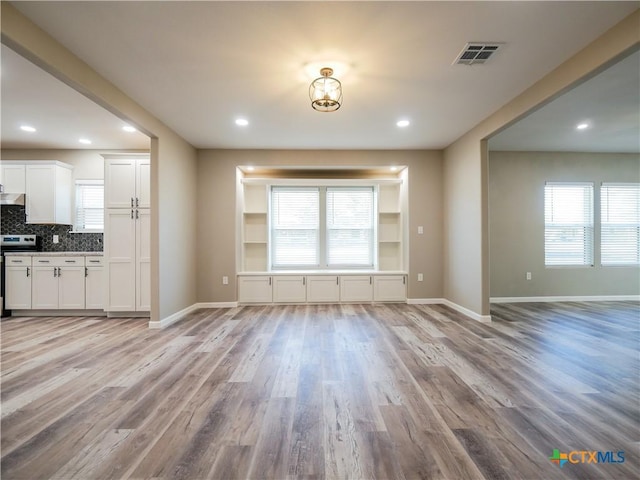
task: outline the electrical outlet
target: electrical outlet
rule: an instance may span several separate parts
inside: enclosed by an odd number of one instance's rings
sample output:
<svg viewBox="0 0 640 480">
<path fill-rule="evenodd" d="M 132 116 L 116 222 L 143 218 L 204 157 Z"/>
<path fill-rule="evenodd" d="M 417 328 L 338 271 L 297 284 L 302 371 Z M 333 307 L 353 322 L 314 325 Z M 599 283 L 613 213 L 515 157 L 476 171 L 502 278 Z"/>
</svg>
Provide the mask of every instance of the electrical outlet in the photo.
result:
<svg viewBox="0 0 640 480">
<path fill-rule="evenodd" d="M 54 244 L 60 243 L 59 242 L 59 235 L 53 235 L 53 240 L 52 240 Z"/>
<path fill-rule="evenodd" d="M 526 280 L 530 280 L 532 279 L 532 275 L 531 272 L 526 272 Z"/>
<path fill-rule="evenodd" d="M 424 229 L 423 226 L 418 226 L 418 234 L 422 234 L 424 233 Z"/>
<path fill-rule="evenodd" d="M 418 275 L 418 281 L 421 282 L 423 281 L 423 275 L 424 274 L 420 273 Z"/>
<path fill-rule="evenodd" d="M 229 281 L 229 280 L 228 276 L 224 276 L 223 275 L 222 280 L 223 285 L 228 285 Z"/>
</svg>

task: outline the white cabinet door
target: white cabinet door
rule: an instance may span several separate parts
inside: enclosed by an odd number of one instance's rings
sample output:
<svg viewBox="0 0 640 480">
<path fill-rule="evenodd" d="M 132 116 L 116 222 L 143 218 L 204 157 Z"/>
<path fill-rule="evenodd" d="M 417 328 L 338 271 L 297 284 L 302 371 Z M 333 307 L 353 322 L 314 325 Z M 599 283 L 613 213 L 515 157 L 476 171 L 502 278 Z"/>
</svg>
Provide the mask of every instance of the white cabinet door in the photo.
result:
<svg viewBox="0 0 640 480">
<path fill-rule="evenodd" d="M 277 303 L 301 303 L 306 301 L 306 277 L 298 275 L 289 275 L 285 276 L 273 276 L 273 301 Z"/>
<path fill-rule="evenodd" d="M 136 242 L 136 311 L 150 311 L 150 292 L 151 288 L 150 273 L 150 265 L 151 261 L 150 254 L 150 213 L 149 209 L 136 209 L 135 214 Z"/>
<path fill-rule="evenodd" d="M 66 266 L 58 267 L 58 308 L 63 309 L 85 309 L 85 281 L 84 258 L 77 261 L 83 265 L 71 266 Z"/>
<path fill-rule="evenodd" d="M 136 159 L 105 159 L 105 209 L 116 208 L 131 208 L 135 206 L 136 178 Z"/>
<path fill-rule="evenodd" d="M 100 310 L 104 309 L 104 292 L 105 294 L 104 270 L 104 266 L 86 266 L 85 287 L 85 309 L 93 309 Z"/>
<path fill-rule="evenodd" d="M 272 303 L 272 276 L 240 276 L 238 279 L 238 295 L 239 303 Z"/>
<path fill-rule="evenodd" d="M 307 301 L 314 303 L 327 303 L 338 302 L 340 299 L 340 291 L 339 276 L 329 276 L 325 275 L 319 276 L 312 275 L 307 277 Z"/>
<path fill-rule="evenodd" d="M 53 223 L 71 225 L 72 172 L 70 168 L 54 164 L 28 164 L 25 171 L 26 177 L 26 223 L 35 224 L 49 224 Z"/>
<path fill-rule="evenodd" d="M 25 165 L 2 165 L 1 172 L 2 177 L 0 181 L 4 188 L 4 193 L 24 194 L 26 191 L 26 186 Z"/>
<path fill-rule="evenodd" d="M 406 301 L 406 275 L 376 275 L 374 278 L 374 301 L 383 302 L 402 302 Z"/>
<path fill-rule="evenodd" d="M 108 279 L 106 305 L 106 311 L 136 311 L 136 223 L 133 209 L 126 209 L 110 209 L 105 211 L 105 259 L 107 267 L 107 275 Z"/>
<path fill-rule="evenodd" d="M 29 261 L 29 265 L 19 266 L 7 266 L 5 272 L 5 308 L 10 309 L 32 309 L 32 268 Z"/>
<path fill-rule="evenodd" d="M 34 259 L 32 282 L 32 309 L 57 309 L 59 302 L 58 286 L 57 267 L 51 265 L 50 263 L 47 265 L 45 260 Z"/>
<path fill-rule="evenodd" d="M 368 302 L 372 301 L 373 293 L 372 276 L 368 275 L 341 276 L 340 289 L 340 300 L 343 302 Z"/>
<path fill-rule="evenodd" d="M 150 169 L 151 167 L 149 159 L 138 159 L 136 165 L 136 206 L 140 208 L 150 208 Z"/>
</svg>

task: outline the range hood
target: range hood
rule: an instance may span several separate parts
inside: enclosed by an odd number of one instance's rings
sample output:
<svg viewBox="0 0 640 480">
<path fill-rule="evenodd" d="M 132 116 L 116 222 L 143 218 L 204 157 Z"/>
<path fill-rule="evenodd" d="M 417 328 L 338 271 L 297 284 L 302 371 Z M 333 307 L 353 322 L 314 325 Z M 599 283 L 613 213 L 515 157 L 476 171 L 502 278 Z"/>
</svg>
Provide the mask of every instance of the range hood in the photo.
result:
<svg viewBox="0 0 640 480">
<path fill-rule="evenodd" d="M 20 194 L 16 193 L 0 193 L 0 205 L 12 205 L 25 206 L 25 194 L 21 193 Z"/>
</svg>

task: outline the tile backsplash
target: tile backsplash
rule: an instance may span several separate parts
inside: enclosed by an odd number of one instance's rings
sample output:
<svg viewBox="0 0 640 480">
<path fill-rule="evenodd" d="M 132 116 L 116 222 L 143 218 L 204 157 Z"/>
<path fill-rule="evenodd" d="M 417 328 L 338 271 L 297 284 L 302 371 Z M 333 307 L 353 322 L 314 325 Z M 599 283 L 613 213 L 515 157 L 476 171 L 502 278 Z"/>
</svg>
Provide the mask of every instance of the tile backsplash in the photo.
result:
<svg viewBox="0 0 640 480">
<path fill-rule="evenodd" d="M 73 228 L 69 225 L 46 225 L 26 224 L 26 212 L 24 206 L 12 206 L 4 205 L 0 207 L 1 220 L 0 223 L 0 234 L 5 235 L 11 234 L 16 235 L 26 235 L 30 234 L 42 236 L 43 242 L 43 251 L 48 252 L 58 252 L 62 251 L 77 252 L 86 252 L 103 251 L 103 233 L 67 233 Z M 53 244 L 53 235 L 59 235 L 59 243 Z"/>
</svg>

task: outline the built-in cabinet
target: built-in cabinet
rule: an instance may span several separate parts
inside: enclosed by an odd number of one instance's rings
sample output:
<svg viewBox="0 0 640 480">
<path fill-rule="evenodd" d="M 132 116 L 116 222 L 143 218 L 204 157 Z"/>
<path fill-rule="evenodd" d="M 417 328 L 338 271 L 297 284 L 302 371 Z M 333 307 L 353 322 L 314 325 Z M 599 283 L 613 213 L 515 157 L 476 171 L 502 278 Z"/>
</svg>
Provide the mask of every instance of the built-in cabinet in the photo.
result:
<svg viewBox="0 0 640 480">
<path fill-rule="evenodd" d="M 242 221 L 242 271 L 266 271 L 268 266 L 268 189 L 266 184 L 259 184 L 243 183 L 243 202 Z"/>
<path fill-rule="evenodd" d="M 11 310 L 102 310 L 104 304 L 103 257 L 65 254 L 61 256 L 17 256 L 9 255 L 5 257 L 6 264 L 5 307 Z"/>
<path fill-rule="evenodd" d="M 149 312 L 150 306 L 150 160 L 146 158 L 105 158 L 105 234 L 104 238 L 105 250 L 107 293 L 105 310 L 115 312 Z"/>
<path fill-rule="evenodd" d="M 72 176 L 73 166 L 62 162 L 48 161 L 5 161 L 1 167 L 2 181 L 5 193 L 25 193 L 26 224 L 72 224 L 72 205 L 73 185 Z"/>
<path fill-rule="evenodd" d="M 240 304 L 255 303 L 261 304 L 270 303 L 283 303 L 292 304 L 296 303 L 385 302 L 406 302 L 406 274 L 372 274 L 368 275 L 340 274 L 333 275 L 315 274 L 302 275 L 274 274 L 272 275 L 238 275 L 238 296 Z"/>
<path fill-rule="evenodd" d="M 30 256 L 26 257 L 17 257 L 7 256 L 5 259 L 5 291 L 4 304 L 6 309 L 31 309 L 32 301 L 31 289 L 32 279 L 32 259 Z"/>
</svg>

